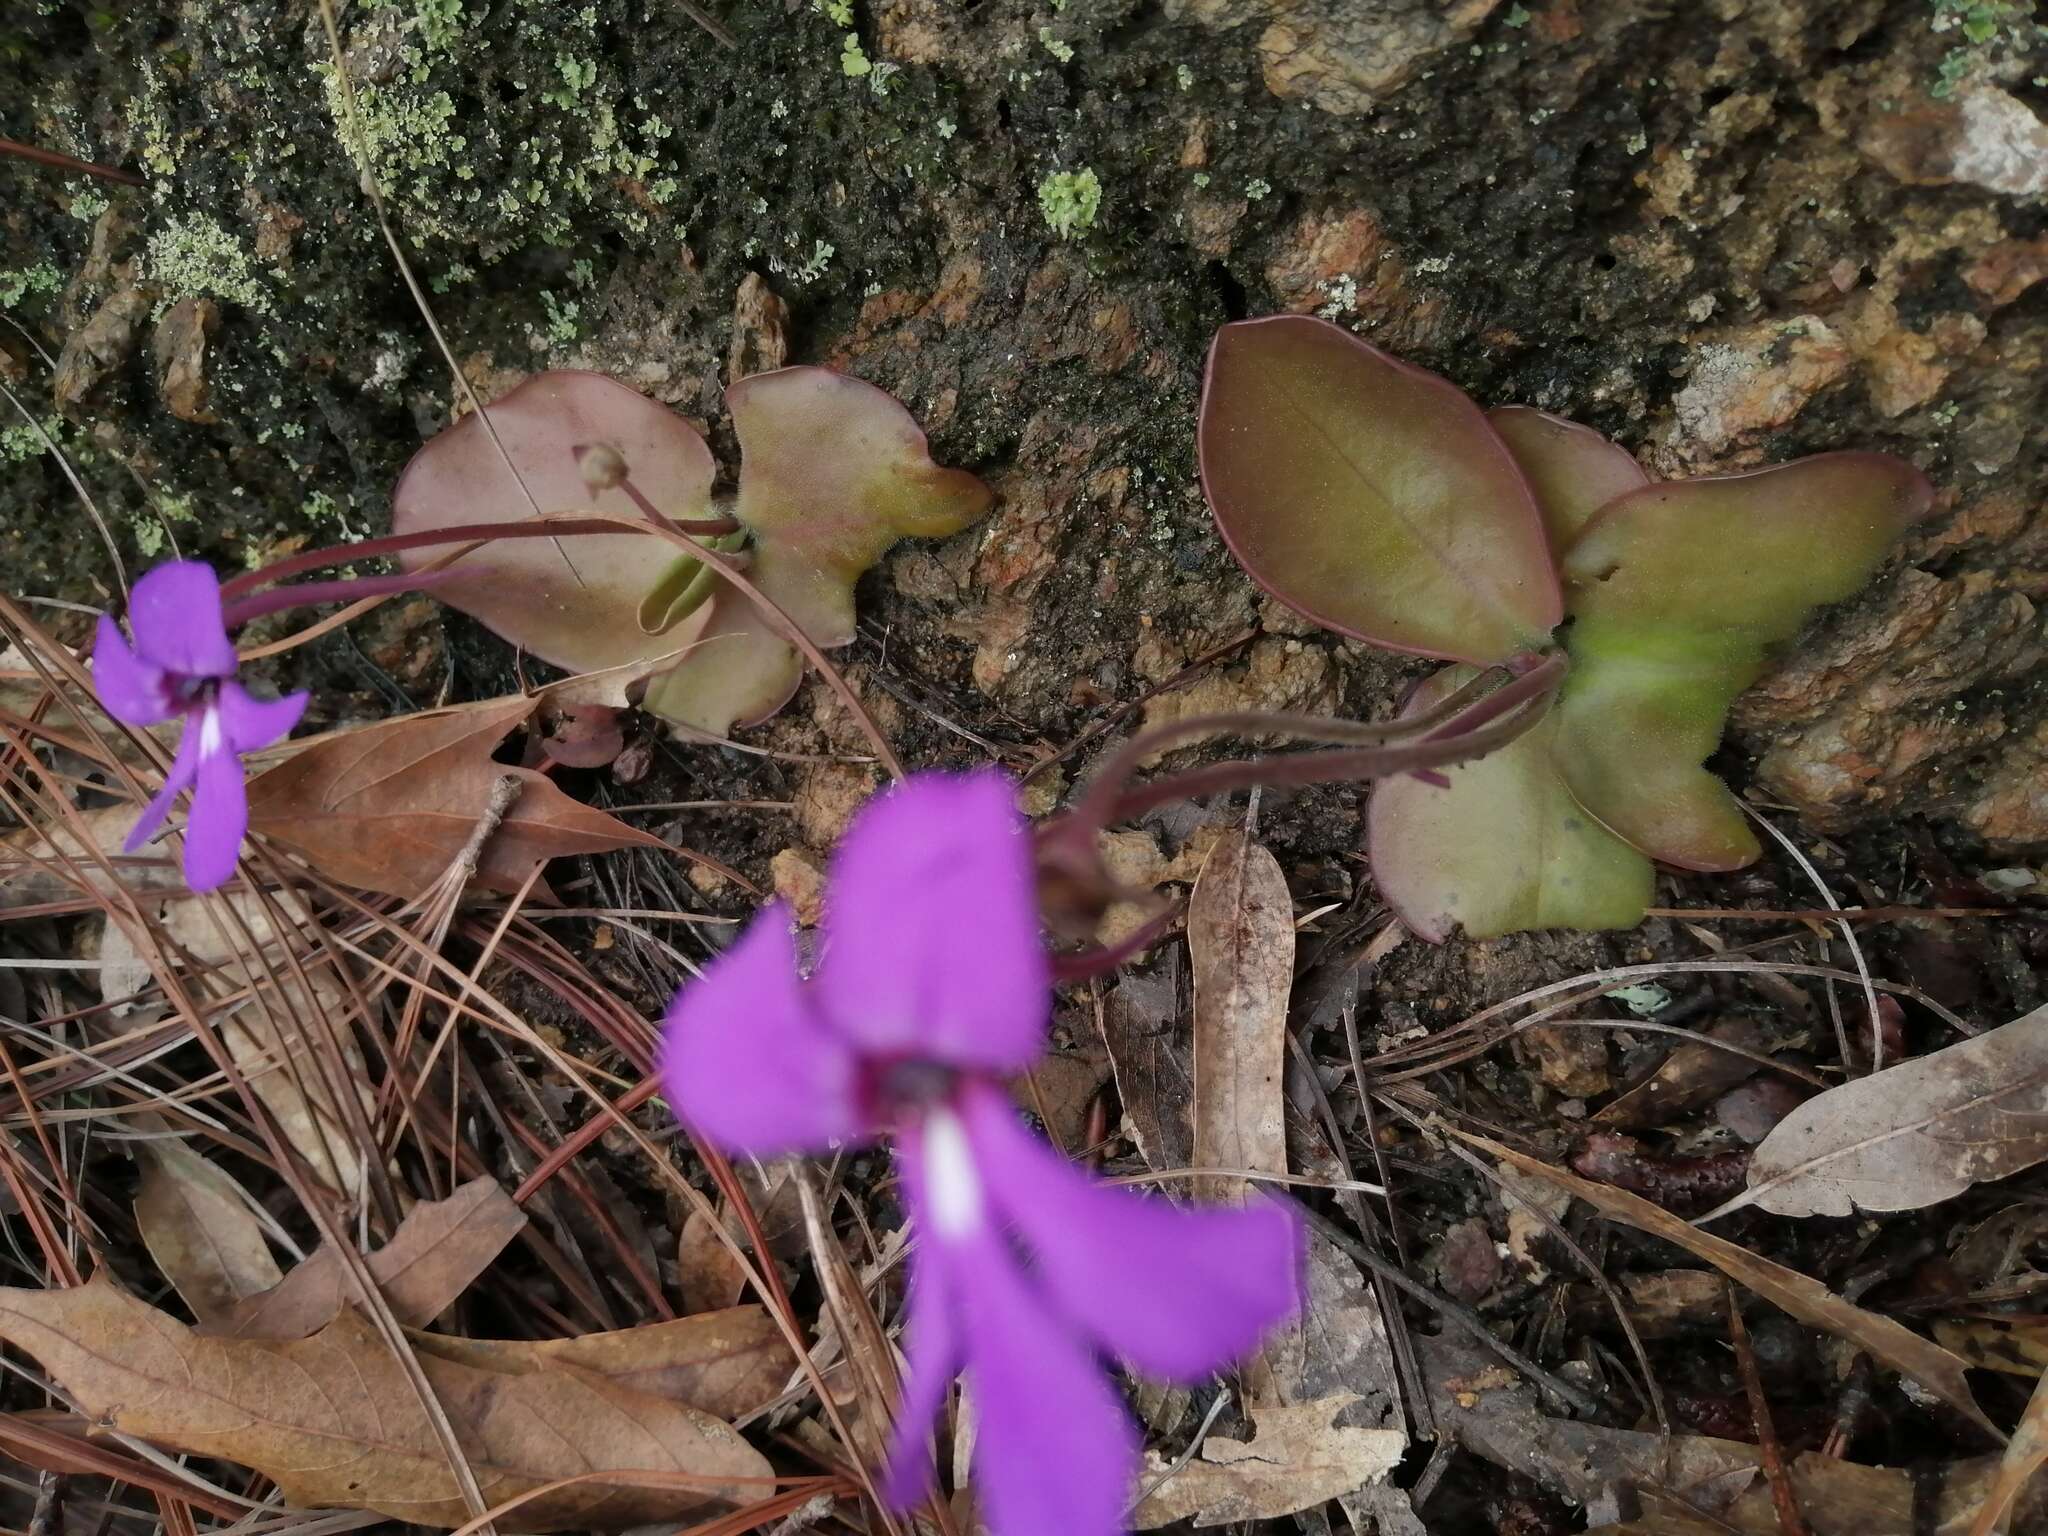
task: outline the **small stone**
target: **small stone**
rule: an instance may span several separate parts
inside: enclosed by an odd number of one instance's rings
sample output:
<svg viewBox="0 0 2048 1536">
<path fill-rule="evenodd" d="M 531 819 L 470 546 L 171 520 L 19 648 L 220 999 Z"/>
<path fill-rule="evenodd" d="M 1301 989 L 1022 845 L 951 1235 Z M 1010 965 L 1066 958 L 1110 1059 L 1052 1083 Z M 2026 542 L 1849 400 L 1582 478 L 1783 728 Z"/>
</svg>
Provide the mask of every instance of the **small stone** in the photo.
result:
<svg viewBox="0 0 2048 1536">
<path fill-rule="evenodd" d="M 1890 175 L 1906 185 L 1929 186 L 1965 183 L 2011 197 L 2033 197 L 2048 191 L 2048 128 L 2021 100 L 1995 87 L 1979 86 L 1953 102 L 1878 117 L 1863 134 L 1858 147 Z"/>
<path fill-rule="evenodd" d="M 1518 1038 L 1521 1048 L 1532 1061 L 1542 1082 L 1564 1094 L 1579 1098 L 1606 1092 L 1611 1085 L 1607 1042 L 1600 1032 L 1559 1025 L 1531 1027 Z"/>
<path fill-rule="evenodd" d="M 1474 1217 L 1453 1224 L 1446 1233 L 1437 1257 L 1439 1280 L 1453 1297 L 1468 1304 L 1476 1302 L 1496 1287 L 1500 1277 L 1501 1261 L 1499 1250 L 1485 1223 Z"/>
<path fill-rule="evenodd" d="M 732 335 L 727 362 L 728 384 L 752 375 L 785 367 L 789 353 L 787 334 L 789 314 L 786 304 L 758 274 L 749 272 L 742 281 L 736 294 Z"/>
<path fill-rule="evenodd" d="M 214 424 L 220 419 L 210 408 L 210 385 L 205 375 L 206 347 L 220 320 L 219 306 L 209 298 L 186 297 L 175 304 L 157 322 L 153 342 L 160 392 L 170 412 L 181 420 L 198 424 Z"/>
<path fill-rule="evenodd" d="M 825 863 L 816 855 L 804 849 L 789 847 L 777 853 L 771 861 L 770 870 L 774 890 L 777 896 L 789 903 L 800 923 L 807 927 L 817 925 L 822 913 L 825 882 Z"/>
</svg>

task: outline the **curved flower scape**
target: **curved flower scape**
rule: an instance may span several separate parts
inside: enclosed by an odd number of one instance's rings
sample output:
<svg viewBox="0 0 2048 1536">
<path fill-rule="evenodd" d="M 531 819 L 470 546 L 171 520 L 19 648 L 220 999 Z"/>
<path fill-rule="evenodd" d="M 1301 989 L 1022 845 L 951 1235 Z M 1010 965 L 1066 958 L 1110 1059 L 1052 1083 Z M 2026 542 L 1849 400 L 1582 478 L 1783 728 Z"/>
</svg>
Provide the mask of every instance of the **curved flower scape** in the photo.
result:
<svg viewBox="0 0 2048 1536">
<path fill-rule="evenodd" d="M 964 1365 L 979 1418 L 975 1460 L 989 1525 L 1002 1536 L 1103 1536 L 1123 1529 L 1139 1458 L 1139 1438 L 1097 1356 L 1115 1353 L 1141 1373 L 1187 1383 L 1246 1353 L 1300 1305 L 1302 1232 L 1289 1207 L 1262 1199 L 1240 1209 L 1189 1209 L 1092 1181 L 1024 1127 L 999 1082 L 1043 1053 L 1051 999 L 1049 966 L 1039 933 L 1030 838 L 1002 775 L 922 773 L 868 804 L 845 834 L 829 876 L 821 960 L 803 976 L 789 911 L 781 902 L 764 910 L 725 956 L 677 998 L 668 1015 L 662 1070 L 670 1105 L 702 1134 L 730 1151 L 762 1157 L 891 1135 L 919 1240 L 910 1259 L 909 1368 L 885 1493 L 902 1506 L 929 1487 L 928 1428 Z"/>
<path fill-rule="evenodd" d="M 183 715 L 185 724 L 170 771 L 124 843 L 124 852 L 134 852 L 162 826 L 178 793 L 190 787 L 194 793 L 184 841 L 184 873 L 193 891 L 213 890 L 232 876 L 248 823 L 247 795 L 239 755 L 269 746 L 287 735 L 303 714 L 309 695 L 303 691 L 269 701 L 255 699 L 234 680 L 238 659 L 227 634 L 219 581 L 211 566 L 195 561 L 175 561 L 156 567 L 137 580 L 131 591 L 128 618 L 135 639 L 132 648 L 113 619 L 101 616 L 91 662 L 94 689 L 110 716 L 130 726 L 147 727 Z"/>
</svg>

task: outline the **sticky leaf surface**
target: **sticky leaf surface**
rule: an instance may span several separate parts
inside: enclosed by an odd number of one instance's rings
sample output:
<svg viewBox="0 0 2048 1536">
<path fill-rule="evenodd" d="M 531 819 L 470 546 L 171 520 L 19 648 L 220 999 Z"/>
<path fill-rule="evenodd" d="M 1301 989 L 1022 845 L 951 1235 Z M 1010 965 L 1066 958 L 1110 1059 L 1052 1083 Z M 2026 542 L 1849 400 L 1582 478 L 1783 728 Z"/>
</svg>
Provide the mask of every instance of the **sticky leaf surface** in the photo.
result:
<svg viewBox="0 0 2048 1536">
<path fill-rule="evenodd" d="M 1771 647 L 1794 636 L 1815 608 L 1850 596 L 1869 578 L 1900 531 L 1929 507 L 1932 487 L 1911 465 L 1885 454 L 1837 452 L 1754 473 L 1651 485 L 1610 503 L 1586 527 L 1564 558 L 1572 667 L 1561 698 L 1554 756 L 1575 796 L 1614 832 L 1658 860 L 1688 868 L 1726 871 L 1754 860 L 1759 846 L 1729 790 L 1701 765 L 1719 743 L 1729 705 L 1763 672 Z"/>
<path fill-rule="evenodd" d="M 1410 777 L 1391 777 L 1375 783 L 1368 809 L 1368 859 L 1382 894 L 1417 935 L 1441 943 L 1457 926 L 1476 939 L 1543 927 L 1628 928 L 1640 922 L 1653 890 L 1654 871 L 1650 861 L 1591 817 L 1571 794 L 1553 756 L 1560 721 L 1554 707 L 1546 718 L 1507 745 L 1474 762 L 1443 770 L 1450 783 L 1444 788 Z M 1477 675 L 1470 667 L 1452 667 L 1433 675 L 1416 693 L 1403 713 L 1413 715 L 1438 704 Z"/>
<path fill-rule="evenodd" d="M 1506 444 L 1531 485 L 1554 551 L 1566 551 L 1595 514 L 1615 498 L 1649 484 L 1649 477 L 1633 456 L 1595 430 L 1531 407 L 1499 407 L 1487 412 L 1487 419 Z"/>
<path fill-rule="evenodd" d="M 671 519 L 706 517 L 717 465 L 697 430 L 674 411 L 599 373 L 562 370 L 540 373 L 437 435 L 414 456 L 393 491 L 393 527 L 402 534 L 586 509 L 639 519 L 641 510 L 617 487 L 594 492 L 586 485 L 575 451 L 580 447 L 604 443 L 620 451 L 636 487 Z M 638 621 L 642 601 L 679 562 L 673 546 L 631 534 L 495 541 L 458 562 L 456 575 L 433 593 L 544 660 L 572 671 L 590 671 L 659 656 L 677 647 L 676 637 L 646 633 Z M 429 548 L 400 555 L 401 563 L 414 570 L 448 553 L 447 548 Z"/>
<path fill-rule="evenodd" d="M 793 367 L 747 377 L 726 392 L 743 457 L 736 517 L 753 534 L 748 577 L 822 648 L 844 645 L 854 637 L 853 584 L 900 538 L 949 536 L 985 514 L 993 495 L 975 475 L 938 467 L 915 420 L 895 398 L 867 383 L 820 367 Z M 648 687 L 644 707 L 679 723 L 716 732 L 764 718 L 785 702 L 801 678 L 802 658 L 750 599 L 721 582 L 712 597 L 699 647 Z"/>
<path fill-rule="evenodd" d="M 1394 649 L 1483 663 L 1542 648 L 1562 616 L 1558 581 L 1535 496 L 1507 447 L 1475 404 L 1447 380 L 1396 360 L 1328 322 L 1301 315 L 1226 325 L 1212 347 L 1201 411 L 1199 448 L 1204 489 L 1222 535 L 1257 582 L 1318 623 Z"/>
</svg>

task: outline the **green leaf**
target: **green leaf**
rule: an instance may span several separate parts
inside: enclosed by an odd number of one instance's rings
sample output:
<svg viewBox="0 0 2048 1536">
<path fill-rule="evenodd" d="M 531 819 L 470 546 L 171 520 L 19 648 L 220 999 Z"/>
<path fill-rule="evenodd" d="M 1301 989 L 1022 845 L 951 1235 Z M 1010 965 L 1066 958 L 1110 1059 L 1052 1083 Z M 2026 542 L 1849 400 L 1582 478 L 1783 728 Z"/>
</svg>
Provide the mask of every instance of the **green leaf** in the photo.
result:
<svg viewBox="0 0 2048 1536">
<path fill-rule="evenodd" d="M 993 499 L 988 487 L 972 474 L 935 465 L 925 437 L 905 408 L 881 389 L 825 368 L 796 367 L 744 378 L 726 392 L 743 455 L 736 517 L 754 535 L 747 576 L 822 648 L 844 645 L 855 636 L 853 589 L 858 577 L 902 537 L 947 537 L 985 514 Z M 679 723 L 715 732 L 766 717 L 783 704 L 801 679 L 802 659 L 750 600 L 721 582 L 696 650 L 649 686 L 642 707 Z"/>
<path fill-rule="evenodd" d="M 1544 648 L 1562 615 L 1558 581 L 1535 497 L 1509 450 L 1470 398 L 1438 376 L 1403 363 L 1326 322 L 1305 316 L 1284 316 L 1224 326 L 1211 349 L 1198 433 L 1203 487 L 1225 541 L 1255 580 L 1300 612 L 1332 629 L 1398 650 L 1485 664 Z"/>
<path fill-rule="evenodd" d="M 1652 485 L 1612 502 L 1588 525 L 1564 558 L 1572 667 L 1558 707 L 1556 758 L 1573 793 L 1612 830 L 1659 861 L 1704 871 L 1738 868 L 1758 857 L 1758 843 L 1731 792 L 1701 765 L 1719 744 L 1729 706 L 1765 669 L 1772 646 L 1793 637 L 1816 607 L 1849 597 L 1867 581 L 1900 531 L 1931 504 L 1932 487 L 1910 464 L 1882 453 L 1833 453 L 1758 472 Z"/>
<path fill-rule="evenodd" d="M 1495 407 L 1486 417 L 1510 450 L 1531 484 L 1554 552 L 1568 550 L 1593 515 L 1617 497 L 1649 484 L 1649 478 L 1632 455 L 1593 429 L 1529 407 Z"/>
<path fill-rule="evenodd" d="M 1536 727 L 1480 760 L 1446 770 L 1447 789 L 1412 777 L 1389 778 L 1374 785 L 1368 810 L 1368 859 L 1381 893 L 1411 930 L 1434 943 L 1444 941 L 1457 926 L 1474 939 L 1544 927 L 1629 928 L 1640 922 L 1654 888 L 1651 861 L 1601 826 L 1571 795 L 1552 755 L 1559 730 L 1555 707 Z M 1403 712 L 1408 716 L 1434 706 L 1478 674 L 1470 667 L 1450 667 L 1436 673 L 1419 688 Z"/>
</svg>

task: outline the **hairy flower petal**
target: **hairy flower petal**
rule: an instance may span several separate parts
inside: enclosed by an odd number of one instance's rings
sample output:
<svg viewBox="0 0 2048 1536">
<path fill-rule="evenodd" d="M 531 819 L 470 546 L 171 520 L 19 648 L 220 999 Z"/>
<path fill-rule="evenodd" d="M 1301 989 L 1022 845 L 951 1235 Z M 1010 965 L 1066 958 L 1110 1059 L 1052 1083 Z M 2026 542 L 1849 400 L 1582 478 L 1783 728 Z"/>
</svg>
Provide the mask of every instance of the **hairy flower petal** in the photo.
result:
<svg viewBox="0 0 2048 1536">
<path fill-rule="evenodd" d="M 144 726 L 160 723 L 178 711 L 169 693 L 164 669 L 138 658 L 113 620 L 103 615 L 99 620 L 91 660 L 93 687 L 102 705 L 113 718 L 129 725 Z"/>
<path fill-rule="evenodd" d="M 233 876 L 248 822 L 247 795 L 240 761 L 225 739 L 215 710 L 195 715 L 186 728 L 186 739 L 198 737 L 196 781 L 185 837 L 184 868 L 187 884 L 194 891 L 214 890 Z"/>
<path fill-rule="evenodd" d="M 972 1091 L 965 1109 L 971 1143 L 986 1186 L 1004 1219 L 1013 1225 L 1036 1260 L 1041 1285 L 1058 1308 L 1105 1350 L 1115 1352 L 1146 1376 L 1193 1383 L 1249 1353 L 1271 1329 L 1295 1313 L 1302 1302 L 1303 1234 L 1298 1216 L 1284 1204 L 1261 1198 L 1243 1207 L 1184 1207 L 1103 1184 L 1089 1177 L 1028 1131 L 999 1092 L 983 1085 Z"/>
<path fill-rule="evenodd" d="M 297 725 L 309 701 L 309 694 L 303 691 L 285 695 L 274 700 L 258 700 L 236 683 L 229 680 L 221 685 L 218 705 L 226 742 L 234 752 L 244 753 L 263 749 L 284 738 Z"/>
<path fill-rule="evenodd" d="M 824 921 L 826 947 L 817 976 L 823 1006 L 838 1030 L 869 1052 L 908 1053 L 964 1069 L 1019 1070 L 1043 1053 L 1050 1014 L 1050 968 L 1039 926 L 1032 842 L 1009 780 L 996 771 L 965 774 L 922 773 L 869 801 L 847 829 L 829 873 Z"/>
<path fill-rule="evenodd" d="M 881 1493 L 893 1509 L 906 1509 L 930 1491 L 932 1466 L 928 1443 L 932 1424 L 942 1407 L 948 1386 L 962 1366 L 963 1344 L 958 1299 L 946 1268 L 952 1249 L 929 1238 L 929 1225 L 920 1221 L 921 1241 L 910 1251 L 906 1346 L 907 1368 Z M 921 1139 L 913 1131 L 898 1141 L 897 1161 L 912 1207 L 921 1211 L 927 1206 Z"/>
<path fill-rule="evenodd" d="M 959 1295 L 969 1384 L 977 1423 L 973 1473 L 990 1529 L 1004 1536 L 1115 1536 L 1126 1529 L 1125 1511 L 1134 1492 L 1141 1442 L 1126 1410 L 1096 1354 L 1039 1292 L 999 1233 L 988 1230 L 959 1244 L 946 1260 Z M 1144 1304 L 1126 1273 L 1123 1293 L 1133 1304 Z"/>
<path fill-rule="evenodd" d="M 231 677 L 237 666 L 237 656 L 226 632 L 218 579 L 211 567 L 198 561 L 173 561 L 156 567 L 136 581 L 131 591 L 128 616 L 137 655 L 148 663 L 187 677 Z"/>
<path fill-rule="evenodd" d="M 868 1133 L 856 1106 L 857 1063 L 852 1047 L 829 1030 L 813 1008 L 812 987 L 800 979 L 789 908 L 779 901 L 762 910 L 730 949 L 680 992 L 667 1013 L 660 1066 L 669 1103 L 676 1113 L 724 1149 L 758 1157 L 826 1149 L 834 1141 L 862 1139 Z"/>
</svg>

